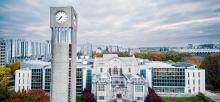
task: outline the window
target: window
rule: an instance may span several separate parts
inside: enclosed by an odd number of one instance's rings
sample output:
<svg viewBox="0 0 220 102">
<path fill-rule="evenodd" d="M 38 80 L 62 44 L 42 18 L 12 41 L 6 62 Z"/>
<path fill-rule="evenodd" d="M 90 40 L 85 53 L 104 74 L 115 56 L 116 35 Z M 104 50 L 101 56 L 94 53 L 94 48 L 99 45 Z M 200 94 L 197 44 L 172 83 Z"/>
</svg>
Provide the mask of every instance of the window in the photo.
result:
<svg viewBox="0 0 220 102">
<path fill-rule="evenodd" d="M 109 68 L 109 74 L 111 74 L 111 68 Z"/>
<path fill-rule="evenodd" d="M 193 85 L 195 85 L 195 80 L 193 80 Z"/>
<path fill-rule="evenodd" d="M 190 82 L 188 79 L 188 84 L 189 86 Z"/>
<path fill-rule="evenodd" d="M 100 68 L 100 72 L 103 72 L 103 70 L 104 69 Z"/>
<path fill-rule="evenodd" d="M 189 88 L 188 92 L 191 93 L 191 90 Z"/>
<path fill-rule="evenodd" d="M 131 72 L 131 68 L 129 68 L 129 72 Z"/>
<path fill-rule="evenodd" d="M 136 100 L 143 100 L 143 97 L 136 97 Z"/>
<path fill-rule="evenodd" d="M 188 78 L 190 76 L 188 72 Z"/>
<path fill-rule="evenodd" d="M 200 73 L 198 73 L 198 77 L 200 77 Z"/>
<path fill-rule="evenodd" d="M 118 69 L 116 68 L 114 68 L 113 72 L 115 73 L 113 74 L 118 74 Z"/>
<path fill-rule="evenodd" d="M 105 91 L 105 86 L 103 85 L 99 85 L 98 90 L 99 91 Z"/>
<path fill-rule="evenodd" d="M 135 87 L 135 92 L 143 92 L 143 86 L 138 85 L 136 86 Z"/>
<path fill-rule="evenodd" d="M 193 77 L 195 77 L 194 71 L 193 73 Z"/>
<path fill-rule="evenodd" d="M 200 85 L 200 80 L 198 80 L 198 84 Z"/>
<path fill-rule="evenodd" d="M 98 99 L 100 100 L 104 100 L 106 98 L 103 96 L 99 96 Z"/>
</svg>

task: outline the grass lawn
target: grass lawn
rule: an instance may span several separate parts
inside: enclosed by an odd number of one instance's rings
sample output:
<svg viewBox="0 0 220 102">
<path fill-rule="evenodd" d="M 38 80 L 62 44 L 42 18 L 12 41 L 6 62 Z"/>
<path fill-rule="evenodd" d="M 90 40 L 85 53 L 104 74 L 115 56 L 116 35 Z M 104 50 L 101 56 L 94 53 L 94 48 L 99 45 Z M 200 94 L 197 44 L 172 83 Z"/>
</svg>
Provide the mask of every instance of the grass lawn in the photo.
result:
<svg viewBox="0 0 220 102">
<path fill-rule="evenodd" d="M 76 96 L 76 102 L 80 102 L 80 96 Z"/>
<path fill-rule="evenodd" d="M 197 100 L 198 99 L 192 98 L 162 98 L 162 102 L 201 102 Z"/>
<path fill-rule="evenodd" d="M 208 99 L 206 100 L 203 99 L 199 97 L 195 96 L 196 97 L 186 98 L 162 98 L 162 102 L 213 102 L 213 101 Z"/>
</svg>

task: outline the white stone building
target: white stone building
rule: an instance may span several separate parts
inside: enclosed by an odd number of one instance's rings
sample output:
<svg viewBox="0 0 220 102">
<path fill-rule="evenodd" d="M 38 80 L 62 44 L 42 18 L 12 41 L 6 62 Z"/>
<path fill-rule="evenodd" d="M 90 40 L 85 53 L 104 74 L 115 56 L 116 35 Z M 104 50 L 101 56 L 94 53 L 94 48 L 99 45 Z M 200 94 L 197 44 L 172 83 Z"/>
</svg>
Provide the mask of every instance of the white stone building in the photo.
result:
<svg viewBox="0 0 220 102">
<path fill-rule="evenodd" d="M 20 91 L 24 90 L 28 90 L 31 89 L 31 70 L 29 69 L 19 69 L 21 70 L 16 70 L 15 75 L 15 90 L 17 93 L 20 89 Z"/>
<path fill-rule="evenodd" d="M 148 93 L 147 86 L 147 82 L 144 78 L 137 75 L 138 73 L 138 62 L 136 58 L 134 57 L 119 57 L 115 54 L 104 54 L 102 58 L 95 58 L 94 61 L 93 77 L 92 84 L 92 91 L 95 95 L 97 100 L 97 102 L 110 102 L 118 100 L 129 102 L 134 102 L 132 101 L 140 102 L 144 102 L 144 100 Z"/>
<path fill-rule="evenodd" d="M 40 88 L 48 92 L 50 91 L 50 85 L 51 77 L 50 79 L 51 69 L 51 63 L 49 62 L 45 62 L 38 60 L 31 60 L 29 61 L 25 61 L 21 63 L 21 69 L 17 70 L 16 69 L 15 76 L 15 90 L 16 92 L 20 90 L 21 92 L 24 88 L 24 90 L 32 89 L 36 89 Z"/>
</svg>

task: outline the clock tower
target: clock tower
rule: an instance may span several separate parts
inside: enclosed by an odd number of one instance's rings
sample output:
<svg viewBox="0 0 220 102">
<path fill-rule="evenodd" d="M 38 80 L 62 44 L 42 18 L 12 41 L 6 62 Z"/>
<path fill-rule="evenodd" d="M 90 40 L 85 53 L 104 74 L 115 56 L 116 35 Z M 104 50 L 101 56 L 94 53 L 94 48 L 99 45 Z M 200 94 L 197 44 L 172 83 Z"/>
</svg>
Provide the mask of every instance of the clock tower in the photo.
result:
<svg viewBox="0 0 220 102">
<path fill-rule="evenodd" d="M 76 46 L 77 40 L 76 42 L 77 34 L 77 16 L 76 12 L 73 7 L 51 7 L 50 10 L 50 24 L 52 35 L 52 63 L 51 82 L 50 101 L 53 102 L 75 102 L 76 100 L 76 52 Z"/>
</svg>

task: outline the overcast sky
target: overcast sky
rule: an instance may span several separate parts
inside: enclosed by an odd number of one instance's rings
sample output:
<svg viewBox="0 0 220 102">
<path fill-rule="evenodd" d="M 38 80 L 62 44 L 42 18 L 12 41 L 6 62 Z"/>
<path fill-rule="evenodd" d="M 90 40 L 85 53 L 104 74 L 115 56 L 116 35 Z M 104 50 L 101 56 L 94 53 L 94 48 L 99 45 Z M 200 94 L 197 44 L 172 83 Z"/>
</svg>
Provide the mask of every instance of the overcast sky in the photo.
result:
<svg viewBox="0 0 220 102">
<path fill-rule="evenodd" d="M 220 0 L 0 0 L 0 37 L 17 37 L 35 40 L 45 40 L 50 39 L 51 34 L 49 24 L 49 6 L 74 6 L 78 14 L 79 19 L 78 32 L 78 44 L 89 42 L 95 44 L 110 45 L 116 45 L 131 47 L 156 46 L 181 46 L 190 43 L 220 43 Z"/>
</svg>

